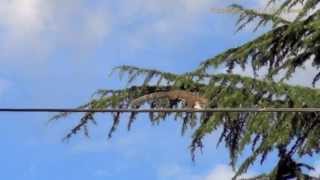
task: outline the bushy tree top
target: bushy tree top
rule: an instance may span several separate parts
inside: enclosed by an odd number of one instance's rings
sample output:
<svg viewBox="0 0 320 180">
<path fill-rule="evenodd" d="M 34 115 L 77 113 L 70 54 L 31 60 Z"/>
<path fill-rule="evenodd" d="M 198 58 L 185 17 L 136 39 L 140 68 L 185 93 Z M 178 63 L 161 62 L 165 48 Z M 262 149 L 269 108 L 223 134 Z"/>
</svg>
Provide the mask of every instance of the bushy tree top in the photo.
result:
<svg viewBox="0 0 320 180">
<path fill-rule="evenodd" d="M 242 29 L 249 23 L 253 22 L 257 24 L 256 29 L 266 25 L 271 25 L 272 29 L 253 40 L 234 48 L 229 49 L 203 62 L 193 71 L 182 74 L 178 74 L 129 66 L 122 66 L 115 68 L 115 72 L 127 75 L 129 88 L 116 90 L 98 90 L 91 101 L 79 107 L 79 109 L 94 109 L 117 108 L 122 109 L 148 107 L 152 109 L 167 108 L 182 108 L 190 106 L 191 99 L 206 98 L 206 108 L 219 108 L 223 107 L 234 108 L 244 107 L 303 108 L 311 107 L 319 108 L 320 89 L 291 85 L 285 83 L 295 72 L 295 70 L 308 62 L 318 69 L 320 64 L 320 9 L 318 8 L 319 0 L 270 0 L 269 4 L 279 3 L 279 7 L 274 13 L 263 13 L 237 5 L 229 6 L 234 12 L 239 13 L 238 30 Z M 156 123 L 166 119 L 171 115 L 182 122 L 182 133 L 188 128 L 194 131 L 190 147 L 193 159 L 197 149 L 204 147 L 202 141 L 206 136 L 218 129 L 222 129 L 218 143 L 223 142 L 229 151 L 230 157 L 230 163 L 237 171 L 235 178 L 246 172 L 251 165 L 258 160 L 262 163 L 271 152 L 278 152 L 278 161 L 271 172 L 267 172 L 255 179 L 288 179 L 292 178 L 305 179 L 311 178 L 303 168 L 309 169 L 313 168 L 298 161 L 302 156 L 317 154 L 320 150 L 320 114 L 316 112 L 276 112 L 253 113 L 247 112 L 208 112 L 199 114 L 195 113 L 167 112 L 151 113 L 149 115 L 151 123 Z M 88 123 L 96 123 L 93 111 L 84 114 L 77 125 L 65 137 L 69 138 L 81 131 L 88 135 Z M 247 68 L 249 66 L 255 71 L 252 77 L 232 73 L 235 67 Z M 113 124 L 109 132 L 110 138 L 119 125 L 121 112 L 113 113 Z M 281 16 L 297 6 L 301 9 L 293 20 L 287 20 Z M 238 158 L 247 147 L 251 147 L 251 154 L 242 162 L 238 162 Z M 227 67 L 227 72 L 220 74 L 212 73 L 211 69 L 223 67 Z M 130 113 L 128 128 L 129 130 L 138 113 Z M 266 76 L 260 79 L 256 76 L 263 68 L 267 68 Z M 314 86 L 320 78 L 320 72 L 309 80 Z M 69 113 L 61 113 L 52 118 L 57 119 L 70 115 Z M 177 96 L 173 92 L 185 92 L 185 96 Z M 134 83 L 136 79 L 143 80 L 141 84 Z M 139 103 L 131 104 L 139 98 Z"/>
</svg>

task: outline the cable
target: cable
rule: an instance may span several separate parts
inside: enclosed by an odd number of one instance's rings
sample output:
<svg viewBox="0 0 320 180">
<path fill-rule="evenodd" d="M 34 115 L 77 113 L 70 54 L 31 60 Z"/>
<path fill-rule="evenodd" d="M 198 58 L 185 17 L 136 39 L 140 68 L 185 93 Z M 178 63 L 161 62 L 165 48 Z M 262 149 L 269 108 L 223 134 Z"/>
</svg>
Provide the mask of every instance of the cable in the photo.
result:
<svg viewBox="0 0 320 180">
<path fill-rule="evenodd" d="M 216 112 L 320 112 L 320 108 L 219 108 L 197 109 L 188 109 L 190 108 L 176 109 L 165 108 L 161 109 L 86 109 L 66 108 L 0 108 L 0 112 L 24 112 L 28 113 L 33 112 L 48 112 L 65 113 L 63 112 L 69 113 L 67 112 L 74 113 L 84 113 L 88 112 L 97 113 L 115 113 L 113 112 L 128 113 L 134 112 L 138 113 L 161 112 L 168 112 L 166 113 L 175 112 L 188 112 L 193 113 Z"/>
</svg>

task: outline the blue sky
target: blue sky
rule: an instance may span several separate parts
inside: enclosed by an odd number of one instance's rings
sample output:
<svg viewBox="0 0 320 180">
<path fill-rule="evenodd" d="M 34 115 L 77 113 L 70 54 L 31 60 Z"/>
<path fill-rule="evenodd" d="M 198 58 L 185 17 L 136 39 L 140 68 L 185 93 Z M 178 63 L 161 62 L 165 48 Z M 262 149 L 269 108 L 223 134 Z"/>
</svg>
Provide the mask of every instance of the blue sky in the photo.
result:
<svg viewBox="0 0 320 180">
<path fill-rule="evenodd" d="M 161 0 L 100 1 L 70 0 L 10 0 L 12 1 L 0 0 L 0 107 L 74 107 L 87 101 L 96 89 L 105 88 L 121 88 L 126 84 L 115 77 L 107 77 L 114 66 L 126 64 L 175 72 L 184 72 L 192 70 L 202 61 L 228 48 L 233 47 L 260 34 L 247 31 L 235 34 L 235 16 L 210 13 L 210 7 L 222 7 L 227 4 L 216 0 Z M 227 166 L 228 160 L 227 153 L 223 147 L 216 149 L 216 139 L 215 134 L 207 138 L 204 152 L 197 157 L 196 163 L 192 163 L 188 147 L 190 140 L 190 133 L 182 138 L 180 134 L 180 124 L 171 119 L 157 126 L 151 126 L 146 116 L 140 116 L 131 131 L 127 133 L 124 121 L 112 140 L 107 140 L 107 132 L 110 127 L 110 118 L 104 114 L 98 116 L 99 125 L 90 127 L 92 137 L 88 139 L 81 135 L 74 137 L 68 144 L 60 140 L 76 122 L 78 115 L 47 125 L 47 121 L 53 114 L 3 113 L 0 116 L 1 123 L 0 130 L 1 151 L 0 160 L 0 179 L 20 180 L 25 179 L 39 180 L 78 179 L 152 179 L 160 180 L 169 179 L 175 180 L 188 179 L 201 180 L 230 179 L 232 172 Z M 258 8 L 265 2 L 245 0 L 237 2 Z M 311 74 L 305 72 L 294 81 L 300 83 Z M 269 168 L 256 166 L 249 174 L 253 174 Z"/>
</svg>

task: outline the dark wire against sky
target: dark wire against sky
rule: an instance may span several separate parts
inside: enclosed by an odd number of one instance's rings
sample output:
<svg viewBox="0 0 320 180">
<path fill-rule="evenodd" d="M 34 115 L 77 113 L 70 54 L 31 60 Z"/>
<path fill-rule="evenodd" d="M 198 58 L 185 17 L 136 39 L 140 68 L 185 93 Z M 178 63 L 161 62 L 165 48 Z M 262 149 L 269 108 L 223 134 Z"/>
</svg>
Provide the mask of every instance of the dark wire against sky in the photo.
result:
<svg viewBox="0 0 320 180">
<path fill-rule="evenodd" d="M 320 112 L 320 108 L 219 108 L 197 109 L 191 109 L 187 108 L 179 109 L 172 109 L 168 108 L 158 109 L 88 109 L 66 108 L 0 108 L 0 112 L 9 112 L 13 113 L 26 112 L 34 113 L 49 112 L 59 112 L 82 113 L 88 112 L 97 113 L 112 113 L 116 112 L 125 113 L 137 112 L 138 113 L 161 112 L 185 112 L 194 113 L 217 112 Z"/>
</svg>

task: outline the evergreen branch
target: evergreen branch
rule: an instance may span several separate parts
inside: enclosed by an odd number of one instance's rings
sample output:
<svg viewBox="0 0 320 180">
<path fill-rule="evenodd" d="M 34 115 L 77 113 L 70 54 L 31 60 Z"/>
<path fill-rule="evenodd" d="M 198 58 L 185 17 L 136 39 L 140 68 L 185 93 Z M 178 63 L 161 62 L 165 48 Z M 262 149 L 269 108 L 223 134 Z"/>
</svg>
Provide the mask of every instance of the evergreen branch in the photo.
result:
<svg viewBox="0 0 320 180">
<path fill-rule="evenodd" d="M 56 115 L 50 118 L 48 122 L 50 123 L 50 122 L 60 119 L 65 118 L 71 114 L 70 112 L 64 112 L 62 113 L 56 114 Z M 88 108 L 90 105 L 90 103 L 87 103 L 78 107 L 77 108 L 77 109 L 81 109 Z"/>
<path fill-rule="evenodd" d="M 201 96 L 198 95 L 189 91 L 181 90 L 169 90 L 171 91 L 167 91 L 157 92 L 145 95 L 135 99 L 131 102 L 131 106 L 134 107 L 140 107 L 141 105 L 142 104 L 149 101 L 153 101 L 165 98 L 166 99 L 168 99 L 170 101 L 178 101 L 180 100 L 184 102 L 188 108 L 206 108 L 204 107 L 208 106 L 208 101 L 205 97 Z"/>
<path fill-rule="evenodd" d="M 239 17 L 238 21 L 237 23 L 238 27 L 237 31 L 239 31 L 245 27 L 248 24 L 258 18 L 259 19 L 260 19 L 255 28 L 254 29 L 255 32 L 261 25 L 265 25 L 269 22 L 272 22 L 274 26 L 281 25 L 286 25 L 291 23 L 291 22 L 275 14 L 270 14 L 266 13 L 258 12 L 252 9 L 246 9 L 241 6 L 237 4 L 234 4 L 229 7 L 233 12 L 240 14 Z"/>
<path fill-rule="evenodd" d="M 295 21 L 288 25 L 283 25 L 275 28 L 263 34 L 255 39 L 237 47 L 229 49 L 203 62 L 194 72 L 200 74 L 205 74 L 210 67 L 216 68 L 223 66 L 227 66 L 227 72 L 231 72 L 237 64 L 244 69 L 250 64 L 256 76 L 259 70 L 264 67 L 268 67 L 267 77 L 272 79 L 274 75 L 278 75 L 279 71 L 284 70 L 285 74 L 283 75 L 283 79 L 289 79 L 298 67 L 302 67 L 306 62 L 311 61 L 314 67 L 319 68 L 320 62 L 320 53 L 319 55 L 320 47 L 319 41 L 320 37 L 319 28 L 320 20 L 319 22 L 320 12 L 319 10 L 301 21 Z M 320 79 L 316 75 L 312 83 L 315 86 L 316 81 Z"/>
<path fill-rule="evenodd" d="M 229 73 L 234 69 L 234 64 L 238 64 L 242 67 L 245 67 L 245 65 L 249 60 L 250 57 L 253 62 L 252 66 L 255 72 L 261 67 L 269 61 L 271 61 L 273 57 L 267 58 L 272 54 L 267 54 L 266 50 L 271 48 L 274 45 L 271 43 L 275 43 L 281 38 L 288 26 L 281 26 L 270 31 L 262 35 L 257 38 L 242 45 L 238 47 L 229 49 L 226 51 L 219 54 L 214 57 L 207 60 L 201 63 L 199 68 L 193 72 L 200 73 L 204 73 L 211 67 L 217 68 L 222 65 L 227 66 Z M 279 54 L 274 54 L 275 57 Z"/>
<path fill-rule="evenodd" d="M 205 73 L 211 67 L 216 68 L 222 66 L 227 66 L 227 72 L 231 72 L 237 64 L 244 69 L 250 61 L 255 75 L 263 67 L 268 67 L 268 72 L 267 77 L 271 78 L 281 70 L 285 70 L 284 78 L 289 79 L 296 69 L 304 65 L 308 61 L 313 61 L 313 65 L 316 67 L 320 64 L 319 57 L 320 44 L 316 42 L 320 37 L 320 36 L 316 31 L 316 25 L 307 21 L 299 22 L 289 26 L 286 25 L 276 28 L 266 33 L 255 39 L 235 48 L 230 49 L 218 55 L 203 62 L 195 72 L 200 73 Z M 315 76 L 313 84 L 319 79 Z"/>
<path fill-rule="evenodd" d="M 306 17 L 311 10 L 315 9 L 320 2 L 319 0 L 304 0 L 302 9 L 301 11 L 297 16 L 295 20 L 296 21 L 300 20 L 304 17 Z"/>
<path fill-rule="evenodd" d="M 280 4 L 278 9 L 275 14 L 280 14 L 284 11 L 286 11 L 284 10 L 288 11 L 297 5 L 302 5 L 304 0 L 300 1 L 302 0 L 284 0 L 286 1 L 282 1 L 281 4 Z M 281 0 L 269 0 L 268 6 L 269 4 L 270 6 L 270 4 L 279 2 Z"/>
<path fill-rule="evenodd" d="M 164 92 L 174 92 L 177 90 L 183 92 L 194 92 L 204 97 L 209 100 L 208 107 L 307 107 L 319 107 L 317 98 L 320 94 L 320 91 L 316 89 L 298 86 L 292 86 L 287 84 L 255 79 L 238 75 L 226 74 L 219 74 L 215 75 L 207 75 L 208 81 L 204 85 L 193 80 L 193 85 L 188 87 L 199 87 L 195 89 L 178 89 L 185 86 L 151 86 L 147 85 L 135 86 L 126 89 L 110 91 L 106 90 L 109 94 L 98 97 L 89 102 L 87 108 L 103 109 L 108 108 L 128 108 L 136 100 L 149 94 Z M 201 116 L 196 116 L 192 113 L 150 113 L 150 119 L 153 124 L 165 119 L 172 114 L 182 121 L 182 133 L 188 129 L 196 128 L 192 139 L 191 150 L 194 159 L 196 150 L 203 147 L 202 140 L 208 134 L 213 132 L 221 126 L 224 130 L 221 136 L 221 141 L 224 141 L 230 153 L 232 166 L 236 164 L 239 154 L 243 151 L 244 147 L 250 144 L 250 140 L 252 136 L 260 135 L 262 137 L 259 151 L 255 150 L 257 156 L 261 155 L 265 156 L 270 153 L 273 148 L 274 144 L 280 144 L 288 146 L 297 137 L 304 139 L 315 134 L 302 135 L 309 131 L 315 131 L 318 126 L 314 125 L 310 126 L 309 122 L 317 122 L 319 116 L 306 116 L 298 113 L 294 116 L 290 116 L 286 113 L 280 113 L 276 116 L 272 113 L 266 113 L 252 114 L 245 112 L 232 113 L 232 112 L 224 113 L 205 113 Z M 146 105 L 153 109 L 170 108 L 178 108 L 187 104 L 180 104 L 184 98 L 177 97 L 171 98 L 152 98 L 147 101 L 141 101 L 136 108 L 142 107 Z M 78 124 L 64 137 L 68 139 L 82 130 L 87 137 L 88 135 L 87 124 L 94 119 L 94 113 L 88 113 L 83 115 Z M 109 138 L 114 133 L 119 125 L 121 113 L 115 113 L 113 117 L 113 124 L 109 132 Z M 257 158 L 248 158 L 239 174 L 245 171 Z M 129 118 L 128 128 L 129 130 L 135 118 L 138 114 L 134 113 Z M 316 144 L 306 141 L 309 149 L 317 150 L 319 148 Z M 300 123 L 300 125 L 293 129 L 284 129 L 290 123 Z M 306 144 L 297 143 L 298 149 Z M 199 122 L 200 126 L 196 126 Z"/>
</svg>

